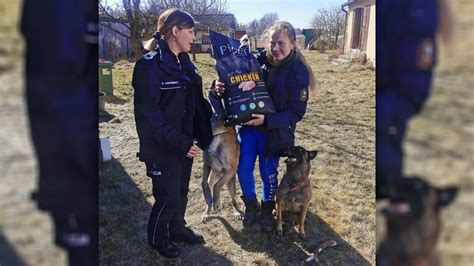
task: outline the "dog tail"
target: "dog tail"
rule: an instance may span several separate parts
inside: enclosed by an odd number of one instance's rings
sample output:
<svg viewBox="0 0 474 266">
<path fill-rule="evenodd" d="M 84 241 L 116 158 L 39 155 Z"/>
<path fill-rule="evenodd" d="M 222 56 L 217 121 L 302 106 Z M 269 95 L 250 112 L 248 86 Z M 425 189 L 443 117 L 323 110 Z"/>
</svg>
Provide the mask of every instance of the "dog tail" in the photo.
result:
<svg viewBox="0 0 474 266">
<path fill-rule="evenodd" d="M 338 244 L 333 240 L 328 240 L 319 245 L 318 249 L 313 253 L 306 259 L 306 262 L 310 262 L 314 260 L 317 263 L 319 263 L 319 260 L 318 256 L 319 256 L 321 252 L 327 248 L 336 246 Z"/>
</svg>

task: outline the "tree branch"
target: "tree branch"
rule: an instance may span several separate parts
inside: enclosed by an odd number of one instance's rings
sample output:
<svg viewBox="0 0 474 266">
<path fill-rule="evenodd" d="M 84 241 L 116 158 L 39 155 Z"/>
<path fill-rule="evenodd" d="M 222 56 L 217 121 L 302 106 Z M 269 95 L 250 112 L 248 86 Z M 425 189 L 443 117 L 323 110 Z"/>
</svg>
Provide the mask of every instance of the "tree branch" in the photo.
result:
<svg viewBox="0 0 474 266">
<path fill-rule="evenodd" d="M 118 18 L 117 18 L 108 12 L 105 7 L 101 4 L 99 6 L 99 14 L 101 11 L 103 16 L 104 15 L 109 18 L 115 22 L 119 23 L 124 26 L 129 30 L 130 30 L 130 26 L 125 23 Z M 100 24 L 108 27 L 110 26 L 110 22 L 108 26 L 103 22 L 100 22 Z"/>
</svg>

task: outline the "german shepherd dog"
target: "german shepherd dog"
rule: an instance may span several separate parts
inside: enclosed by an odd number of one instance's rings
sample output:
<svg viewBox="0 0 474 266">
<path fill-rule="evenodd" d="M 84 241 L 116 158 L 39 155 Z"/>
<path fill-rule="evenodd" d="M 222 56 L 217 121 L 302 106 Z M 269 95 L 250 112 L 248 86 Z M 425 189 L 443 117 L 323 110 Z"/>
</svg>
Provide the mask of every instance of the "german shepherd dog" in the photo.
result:
<svg viewBox="0 0 474 266">
<path fill-rule="evenodd" d="M 220 204 L 220 191 L 223 185 L 227 185 L 228 190 L 232 199 L 232 203 L 234 210 L 234 216 L 241 220 L 241 212 L 238 208 L 236 194 L 236 175 L 240 153 L 240 146 L 237 140 L 237 134 L 234 126 L 226 127 L 223 118 L 218 116 L 214 115 L 211 121 L 213 133 L 214 137 L 208 149 L 203 152 L 203 176 L 202 185 L 204 196 L 207 206 L 205 211 L 202 216 L 202 221 L 205 222 L 208 220 L 211 210 L 211 205 L 217 210 Z"/>
<path fill-rule="evenodd" d="M 403 178 L 400 183 L 390 188 L 389 193 L 390 205 L 381 212 L 386 216 L 387 228 L 386 237 L 382 242 L 377 253 L 376 265 L 439 265 L 438 255 L 435 251 L 435 247 L 441 231 L 440 210 L 450 204 L 457 195 L 457 187 L 438 188 L 431 185 L 426 181 L 418 177 L 412 177 L 410 178 Z"/>
<path fill-rule="evenodd" d="M 281 236 L 283 234 L 282 223 L 282 213 L 284 209 L 293 212 L 300 212 L 299 229 L 299 235 L 303 240 L 306 238 L 304 226 L 306 215 L 312 195 L 309 175 L 310 171 L 310 160 L 314 159 L 317 155 L 318 151 L 309 151 L 299 146 L 295 146 L 289 148 L 284 155 L 288 157 L 285 161 L 287 169 L 277 189 L 276 196 L 277 228 L 277 234 Z"/>
</svg>

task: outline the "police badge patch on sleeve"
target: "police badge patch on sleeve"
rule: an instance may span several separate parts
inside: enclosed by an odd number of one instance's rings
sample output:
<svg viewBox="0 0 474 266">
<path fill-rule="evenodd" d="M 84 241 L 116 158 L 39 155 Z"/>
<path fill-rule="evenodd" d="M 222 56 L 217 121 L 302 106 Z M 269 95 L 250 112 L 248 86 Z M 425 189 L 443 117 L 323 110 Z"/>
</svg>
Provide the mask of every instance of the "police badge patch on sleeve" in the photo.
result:
<svg viewBox="0 0 474 266">
<path fill-rule="evenodd" d="M 307 88 L 303 88 L 302 90 L 301 88 L 300 95 L 300 101 L 307 101 L 308 99 L 308 90 Z"/>
<path fill-rule="evenodd" d="M 422 70 L 427 70 L 431 69 L 434 65 L 435 61 L 435 47 L 434 40 L 431 38 L 426 38 L 419 43 L 417 51 L 417 67 Z"/>
</svg>

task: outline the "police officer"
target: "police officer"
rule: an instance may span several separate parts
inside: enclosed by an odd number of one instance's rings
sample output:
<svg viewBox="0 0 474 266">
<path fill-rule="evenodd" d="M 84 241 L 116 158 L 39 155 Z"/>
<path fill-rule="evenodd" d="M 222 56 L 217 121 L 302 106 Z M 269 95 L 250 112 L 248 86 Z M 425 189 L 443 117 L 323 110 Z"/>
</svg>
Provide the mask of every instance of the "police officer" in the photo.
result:
<svg viewBox="0 0 474 266">
<path fill-rule="evenodd" d="M 440 22 L 439 7 L 444 6 L 444 0 L 420 0 L 398 1 L 382 0 L 377 2 L 377 40 L 376 55 L 378 63 L 376 75 L 376 177 L 376 198 L 386 198 L 390 186 L 398 182 L 402 176 L 403 151 L 402 144 L 409 119 L 419 113 L 428 97 L 431 84 L 433 71 L 436 61 L 437 46 L 435 41 Z"/>
<path fill-rule="evenodd" d="M 264 115 L 258 114 L 253 114 L 254 119 L 244 123 L 239 132 L 240 144 L 240 156 L 238 170 L 239 180 L 243 194 L 242 198 L 245 204 L 245 211 L 243 221 L 243 226 L 248 227 L 255 223 L 259 211 L 255 188 L 255 179 L 253 173 L 256 157 L 259 156 L 259 168 L 262 181 L 262 193 L 260 225 L 264 231 L 272 231 L 274 221 L 272 212 L 275 206 L 275 194 L 278 183 L 277 172 L 279 158 L 287 147 L 294 145 L 296 124 L 302 119 L 305 114 L 309 95 L 308 88 L 315 90 L 315 84 L 312 71 L 302 54 L 298 50 L 296 46 L 296 34 L 292 25 L 287 22 L 277 22 L 268 29 L 268 48 L 256 55 L 262 69 L 265 81 L 275 107 L 276 113 Z M 216 91 L 221 94 L 225 90 L 222 82 L 216 81 Z"/>
<path fill-rule="evenodd" d="M 57 244 L 67 250 L 69 265 L 98 265 L 98 136 L 97 121 L 98 103 L 97 90 L 98 78 L 97 51 L 98 47 L 97 12 L 97 1 L 68 1 L 54 0 L 46 1 L 24 0 L 21 27 L 26 44 L 26 96 L 31 134 L 39 169 L 38 189 L 33 195 L 40 209 L 49 212 L 53 219 Z"/>
<path fill-rule="evenodd" d="M 135 92 L 134 98 L 136 126 L 140 143 L 139 160 L 146 163 L 147 175 L 152 179 L 155 202 L 150 215 L 148 227 L 148 241 L 150 246 L 155 249 L 164 257 L 173 258 L 179 256 L 179 249 L 169 241 L 193 244 L 201 244 L 205 242 L 202 236 L 185 227 L 186 222 L 184 218 L 187 202 L 187 197 L 193 158 L 201 154 L 202 149 L 207 148 L 212 139 L 212 132 L 210 124 L 211 108 L 208 102 L 204 99 L 202 89 L 202 80 L 188 56 L 191 46 L 195 39 L 193 30 L 195 24 L 191 15 L 176 8 L 171 8 L 162 13 L 158 19 L 157 31 L 152 39 L 146 43 L 145 48 L 151 51 L 136 63 L 134 71 L 132 84 Z"/>
</svg>

